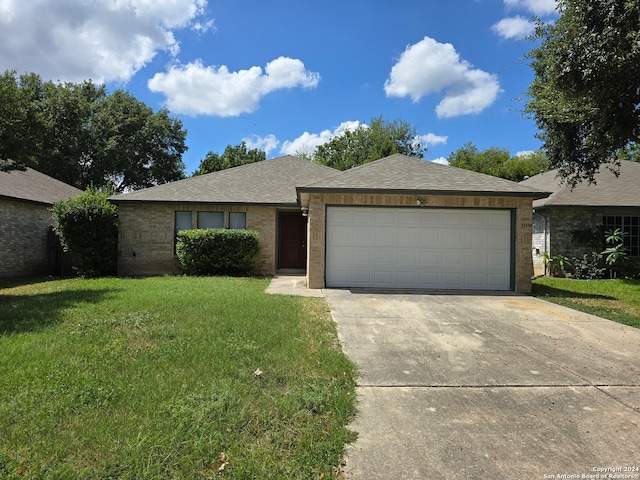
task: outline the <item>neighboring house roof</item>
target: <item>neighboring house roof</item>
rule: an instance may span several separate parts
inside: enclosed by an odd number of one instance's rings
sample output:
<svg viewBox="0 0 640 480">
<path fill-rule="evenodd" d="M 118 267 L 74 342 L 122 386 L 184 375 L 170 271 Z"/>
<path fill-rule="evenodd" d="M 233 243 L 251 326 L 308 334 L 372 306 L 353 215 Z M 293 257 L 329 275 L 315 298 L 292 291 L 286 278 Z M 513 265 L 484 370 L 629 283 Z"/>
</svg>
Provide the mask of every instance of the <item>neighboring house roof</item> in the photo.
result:
<svg viewBox="0 0 640 480">
<path fill-rule="evenodd" d="M 55 201 L 64 200 L 77 196 L 83 193 L 81 190 L 30 168 L 28 168 L 24 171 L 15 170 L 7 172 L 0 172 L 0 197 L 48 205 L 52 205 Z"/>
<path fill-rule="evenodd" d="M 400 154 L 396 154 L 368 163 L 312 184 L 298 187 L 298 191 L 300 195 L 316 192 L 373 193 L 409 193 L 413 194 L 448 195 L 517 196 L 539 198 L 547 196 L 549 192 L 527 187 L 514 182 L 496 177 L 432 162 Z"/>
<path fill-rule="evenodd" d="M 595 176 L 596 184 L 580 183 L 572 190 L 570 186 L 561 182 L 557 175 L 557 170 L 548 171 L 534 176 L 521 182 L 519 184 L 530 188 L 546 190 L 553 192 L 547 199 L 534 200 L 533 208 L 564 207 L 589 206 L 598 207 L 640 207 L 640 198 L 638 194 L 638 187 L 640 183 L 640 163 L 628 161 L 621 161 L 620 170 L 620 175 L 616 177 L 609 169 L 603 166 Z"/>
<path fill-rule="evenodd" d="M 238 204 L 297 205 L 296 187 L 317 181 L 340 173 L 338 170 L 293 156 L 275 158 L 173 182 L 129 193 L 118 195 L 109 199 L 115 203 L 128 202 L 169 202 Z"/>
</svg>

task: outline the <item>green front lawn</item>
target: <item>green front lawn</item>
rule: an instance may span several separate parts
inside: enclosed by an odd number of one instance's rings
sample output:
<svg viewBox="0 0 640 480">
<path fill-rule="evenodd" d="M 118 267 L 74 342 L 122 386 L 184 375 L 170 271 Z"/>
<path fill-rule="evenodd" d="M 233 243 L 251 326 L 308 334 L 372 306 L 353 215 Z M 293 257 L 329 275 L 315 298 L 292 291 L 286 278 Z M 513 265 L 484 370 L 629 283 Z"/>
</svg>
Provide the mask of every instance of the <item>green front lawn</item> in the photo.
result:
<svg viewBox="0 0 640 480">
<path fill-rule="evenodd" d="M 268 279 L 161 277 L 144 279 L 81 279 L 0 283 L 0 478 L 55 479 L 110 479 L 301 478 L 338 478 L 343 447 L 355 437 L 346 427 L 355 410 L 355 366 L 343 355 L 324 299 L 265 295 Z"/>
<path fill-rule="evenodd" d="M 541 278 L 534 281 L 532 287 L 532 294 L 537 297 L 577 310 L 638 328 L 640 328 L 640 280 L 578 280 L 559 278 Z"/>
</svg>

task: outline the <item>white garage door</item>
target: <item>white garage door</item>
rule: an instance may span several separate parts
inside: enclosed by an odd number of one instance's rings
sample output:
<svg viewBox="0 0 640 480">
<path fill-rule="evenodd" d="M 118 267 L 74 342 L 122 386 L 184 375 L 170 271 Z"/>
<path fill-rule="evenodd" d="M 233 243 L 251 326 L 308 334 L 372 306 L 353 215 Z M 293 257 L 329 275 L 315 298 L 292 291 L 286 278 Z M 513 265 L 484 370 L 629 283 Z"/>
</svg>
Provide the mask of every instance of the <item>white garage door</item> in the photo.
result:
<svg viewBox="0 0 640 480">
<path fill-rule="evenodd" d="M 328 207 L 326 221 L 326 286 L 331 287 L 367 287 L 508 290 L 512 289 L 512 258 L 511 211 L 504 210 L 345 207 Z"/>
</svg>

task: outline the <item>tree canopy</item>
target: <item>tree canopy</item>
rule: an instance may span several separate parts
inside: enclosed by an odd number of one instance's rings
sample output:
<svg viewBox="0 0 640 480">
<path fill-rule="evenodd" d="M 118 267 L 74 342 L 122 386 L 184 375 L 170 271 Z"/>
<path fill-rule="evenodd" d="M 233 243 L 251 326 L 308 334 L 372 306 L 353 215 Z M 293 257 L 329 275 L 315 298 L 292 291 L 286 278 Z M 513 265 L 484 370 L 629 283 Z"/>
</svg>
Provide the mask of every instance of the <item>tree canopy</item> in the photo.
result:
<svg viewBox="0 0 640 480">
<path fill-rule="evenodd" d="M 198 168 L 193 174 L 193 176 L 201 175 L 218 171 L 246 164 L 262 161 L 266 159 L 266 153 L 258 149 L 248 149 L 245 141 L 235 146 L 228 145 L 222 155 L 210 151 L 206 154 L 205 158 L 201 161 Z"/>
<path fill-rule="evenodd" d="M 475 145 L 469 142 L 448 156 L 449 165 L 514 181 L 519 181 L 545 171 L 549 169 L 549 161 L 542 151 L 538 151 L 512 156 L 506 148 L 492 147 L 480 152 Z"/>
<path fill-rule="evenodd" d="M 334 136 L 330 141 L 319 146 L 311 156 L 311 160 L 339 170 L 345 170 L 397 153 L 415 157 L 423 158 L 427 151 L 418 140 L 415 128 L 408 123 L 400 120 L 395 120 L 391 122 L 386 121 L 382 116 L 371 119 L 368 126 L 360 125 L 353 130 L 348 130 L 339 135 Z"/>
<path fill-rule="evenodd" d="M 582 180 L 591 181 L 602 164 L 607 164 L 615 170 L 618 152 L 631 143 L 640 143 L 640 2 L 624 0 L 558 0 L 558 8 L 561 15 L 555 24 L 537 24 L 536 37 L 542 43 L 528 53 L 536 77 L 528 90 L 529 99 L 526 109 L 534 118 L 541 131 L 539 136 L 544 142 L 544 147 L 553 168 L 558 168 L 560 176 L 573 186 Z"/>
<path fill-rule="evenodd" d="M 96 85 L 89 81 L 81 83 L 63 83 L 45 82 L 34 73 L 17 76 L 16 72 L 7 71 L 0 78 L 0 169 L 6 170 L 30 167 L 79 188 L 110 186 L 118 192 L 142 188 L 183 178 L 184 170 L 182 155 L 187 149 L 185 144 L 186 132 L 178 119 L 172 117 L 167 110 L 155 111 L 125 91 L 118 90 L 108 95 L 104 85 Z"/>
</svg>

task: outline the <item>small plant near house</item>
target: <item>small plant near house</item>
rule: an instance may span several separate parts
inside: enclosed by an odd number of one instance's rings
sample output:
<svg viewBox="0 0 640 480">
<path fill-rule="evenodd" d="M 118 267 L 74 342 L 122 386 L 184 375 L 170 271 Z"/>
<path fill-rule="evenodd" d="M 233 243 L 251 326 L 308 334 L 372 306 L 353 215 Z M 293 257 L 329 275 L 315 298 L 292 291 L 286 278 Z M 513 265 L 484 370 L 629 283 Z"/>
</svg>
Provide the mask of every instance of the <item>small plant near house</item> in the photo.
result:
<svg viewBox="0 0 640 480">
<path fill-rule="evenodd" d="M 550 258 L 549 262 L 551 274 L 554 276 L 559 276 L 566 277 L 569 272 L 569 268 L 571 268 L 571 263 L 568 257 L 561 255 L 555 255 Z"/>
<path fill-rule="evenodd" d="M 230 275 L 247 274 L 253 269 L 255 257 L 259 248 L 258 232 L 245 230 L 206 229 L 194 229 L 179 232 L 176 253 L 186 273 L 196 275 Z"/>
<path fill-rule="evenodd" d="M 627 261 L 629 257 L 627 251 L 627 249 L 624 245 L 624 240 L 625 232 L 618 228 L 619 229 L 609 230 L 604 234 L 606 235 L 605 240 L 608 246 L 602 253 L 605 257 L 605 262 L 610 268 L 610 278 L 617 278 L 619 268 Z"/>
<path fill-rule="evenodd" d="M 83 194 L 71 199 L 55 202 L 52 208 L 52 213 L 58 235 L 64 250 L 71 253 L 74 257 L 75 268 L 82 277 L 94 277 L 114 275 L 117 269 L 118 237 L 119 224 L 117 207 L 106 199 L 114 192 L 107 190 L 102 190 L 91 187 Z"/>
<path fill-rule="evenodd" d="M 606 269 L 602 267 L 603 255 L 594 251 L 591 254 L 585 254 L 580 258 L 573 258 L 572 262 L 574 279 L 583 280 L 593 280 L 602 278 L 603 275 Z"/>
</svg>

